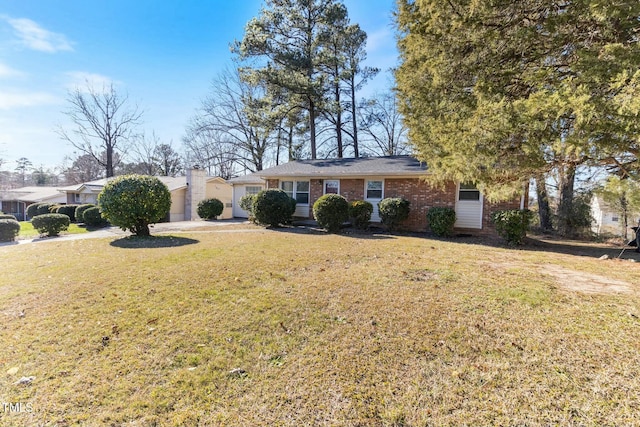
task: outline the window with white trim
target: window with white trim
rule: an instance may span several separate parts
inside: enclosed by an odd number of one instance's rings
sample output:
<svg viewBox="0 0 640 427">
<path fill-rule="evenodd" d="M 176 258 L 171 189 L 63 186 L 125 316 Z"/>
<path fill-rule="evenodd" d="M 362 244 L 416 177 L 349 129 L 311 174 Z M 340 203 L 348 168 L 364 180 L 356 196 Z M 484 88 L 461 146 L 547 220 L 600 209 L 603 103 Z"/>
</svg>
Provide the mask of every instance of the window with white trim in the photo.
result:
<svg viewBox="0 0 640 427">
<path fill-rule="evenodd" d="M 480 192 L 474 184 L 466 183 L 461 183 L 459 188 L 458 197 L 458 201 L 480 201 Z"/>
<path fill-rule="evenodd" d="M 339 187 L 340 181 L 338 180 L 325 180 L 324 183 L 324 194 L 339 194 Z"/>
<path fill-rule="evenodd" d="M 367 181 L 366 188 L 366 199 L 382 199 L 383 193 L 383 181 Z"/>
<path fill-rule="evenodd" d="M 262 189 L 262 187 L 258 186 L 246 186 L 245 189 L 245 194 L 248 195 L 254 195 L 259 193 Z"/>
<path fill-rule="evenodd" d="M 280 188 L 292 198 L 296 200 L 297 204 L 309 204 L 309 181 L 281 181 Z"/>
</svg>

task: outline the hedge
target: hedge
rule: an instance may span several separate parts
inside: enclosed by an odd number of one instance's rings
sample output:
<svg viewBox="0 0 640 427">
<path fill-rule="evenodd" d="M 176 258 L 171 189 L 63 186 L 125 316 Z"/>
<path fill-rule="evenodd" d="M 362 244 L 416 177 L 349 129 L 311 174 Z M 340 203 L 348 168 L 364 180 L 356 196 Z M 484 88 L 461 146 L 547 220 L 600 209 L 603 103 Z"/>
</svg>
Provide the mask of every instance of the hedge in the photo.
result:
<svg viewBox="0 0 640 427">
<path fill-rule="evenodd" d="M 38 215 L 32 219 L 32 226 L 41 234 L 45 234 L 48 236 L 57 236 L 60 232 L 68 229 L 70 223 L 70 219 L 67 215 L 55 213 Z"/>
<path fill-rule="evenodd" d="M 403 221 L 408 218 L 410 207 L 410 203 L 408 200 L 401 198 L 385 198 L 378 203 L 379 213 L 382 223 L 387 226 L 389 230 L 393 230 Z"/>
<path fill-rule="evenodd" d="M 20 226 L 19 222 L 14 219 L 6 218 L 0 218 L 0 242 L 9 242 L 14 240 L 18 235 L 20 230 Z M 3 217 L 8 215 L 2 215 Z"/>
<path fill-rule="evenodd" d="M 65 205 L 61 205 L 59 206 L 55 209 L 55 213 L 64 214 L 68 216 L 69 216 L 71 222 L 76 222 L 76 210 L 78 206 L 79 205 L 73 204 L 69 204 Z"/>
<path fill-rule="evenodd" d="M 287 195 L 284 191 L 277 189 L 269 189 L 260 191 L 255 197 L 253 205 L 253 214 L 257 223 L 274 227 L 290 223 L 295 210 L 296 201 Z"/>
<path fill-rule="evenodd" d="M 78 222 L 85 222 L 84 217 L 84 212 L 88 209 L 97 206 L 93 204 L 82 204 L 78 206 L 77 207 L 75 213 L 77 223 Z"/>
<path fill-rule="evenodd" d="M 198 204 L 197 211 L 198 215 L 203 219 L 217 219 L 217 217 L 221 215 L 224 209 L 224 205 L 219 199 L 214 198 L 202 200 Z"/>
<path fill-rule="evenodd" d="M 493 212 L 491 215 L 491 219 L 495 226 L 497 233 L 510 244 L 515 245 L 519 245 L 523 243 L 526 234 L 529 229 L 531 221 L 533 217 L 533 213 L 529 209 L 519 210 L 516 209 L 512 210 L 504 210 Z"/>
<path fill-rule="evenodd" d="M 83 211 L 83 219 L 84 223 L 88 226 L 99 227 L 104 226 L 108 224 L 108 222 L 102 215 L 99 208 L 96 206 L 91 206 Z"/>
<path fill-rule="evenodd" d="M 432 207 L 427 212 L 427 221 L 432 232 L 437 236 L 444 237 L 452 235 L 454 226 L 456 219 L 456 214 L 454 208 L 444 207 Z"/>
<path fill-rule="evenodd" d="M 368 227 L 370 222 L 373 209 L 373 205 L 366 201 L 360 200 L 349 202 L 349 217 L 351 221 L 353 226 L 360 229 L 364 229 Z"/>
<path fill-rule="evenodd" d="M 347 201 L 343 196 L 336 194 L 327 194 L 317 199 L 313 206 L 313 213 L 314 217 L 320 226 L 331 232 L 335 232 L 339 230 L 344 222 L 348 221 L 349 215 L 349 205 Z"/>
</svg>

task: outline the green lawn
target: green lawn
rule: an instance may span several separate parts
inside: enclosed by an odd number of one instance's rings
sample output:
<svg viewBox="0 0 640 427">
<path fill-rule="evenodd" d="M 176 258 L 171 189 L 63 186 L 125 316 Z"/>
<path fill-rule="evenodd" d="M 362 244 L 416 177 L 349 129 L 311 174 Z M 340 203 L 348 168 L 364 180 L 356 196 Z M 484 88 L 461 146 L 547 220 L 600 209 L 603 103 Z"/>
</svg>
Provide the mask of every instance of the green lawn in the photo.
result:
<svg viewBox="0 0 640 427">
<path fill-rule="evenodd" d="M 41 234 L 36 230 L 34 229 L 30 221 L 20 221 L 20 232 L 17 239 L 30 239 L 38 237 Z M 73 223 L 69 225 L 68 230 L 61 232 L 61 235 L 70 234 L 78 234 L 90 232 L 85 226 L 80 226 Z"/>
<path fill-rule="evenodd" d="M 33 413 L 0 414 L 1 426 L 199 426 L 358 426 L 563 425 L 588 426 L 638 425 L 640 410 L 640 263 L 597 259 L 602 253 L 617 255 L 621 250 L 563 242 L 537 243 L 515 250 L 468 239 L 445 241 L 416 236 L 341 235 L 248 229 L 136 239 L 87 239 L 1 247 L 0 312 L 4 330 L 0 341 L 0 402 L 30 403 Z M 20 377 L 35 377 L 30 385 L 17 384 Z M 623 258 L 639 259 L 637 253 L 626 251 Z"/>
</svg>

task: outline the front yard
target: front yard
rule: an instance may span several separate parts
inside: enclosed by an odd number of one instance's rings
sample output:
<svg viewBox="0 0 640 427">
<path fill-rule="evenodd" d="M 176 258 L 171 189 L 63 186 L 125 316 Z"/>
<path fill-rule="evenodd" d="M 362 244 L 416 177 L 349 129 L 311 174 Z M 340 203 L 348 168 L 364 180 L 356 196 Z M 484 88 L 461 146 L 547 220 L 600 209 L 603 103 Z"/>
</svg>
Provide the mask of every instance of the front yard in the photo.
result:
<svg viewBox="0 0 640 427">
<path fill-rule="evenodd" d="M 569 242 L 541 243 L 514 250 L 482 244 L 476 240 L 434 240 L 421 237 L 381 235 L 328 235 L 324 233 L 260 230 L 246 229 L 156 237 L 145 241 L 94 239 L 1 247 L 0 314 L 4 328 L 0 343 L 0 402 L 25 403 L 24 412 L 0 413 L 0 425 L 250 426 L 261 425 L 377 426 L 544 425 L 634 425 L 640 423 L 640 304 L 640 263 L 596 259 L 599 252 L 616 255 L 621 251 L 579 246 Z M 623 257 L 640 260 L 639 255 L 627 250 Z"/>
</svg>

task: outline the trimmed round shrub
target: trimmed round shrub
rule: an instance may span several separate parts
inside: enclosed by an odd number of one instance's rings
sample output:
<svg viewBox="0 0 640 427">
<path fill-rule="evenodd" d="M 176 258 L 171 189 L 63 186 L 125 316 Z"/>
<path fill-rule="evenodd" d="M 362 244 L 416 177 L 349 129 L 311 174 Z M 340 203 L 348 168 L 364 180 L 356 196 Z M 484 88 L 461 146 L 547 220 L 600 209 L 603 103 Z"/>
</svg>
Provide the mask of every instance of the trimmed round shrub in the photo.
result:
<svg viewBox="0 0 640 427">
<path fill-rule="evenodd" d="M 287 195 L 284 191 L 277 189 L 269 189 L 260 191 L 255 197 L 253 205 L 253 214 L 257 223 L 264 225 L 275 227 L 290 223 L 295 210 L 296 201 Z"/>
<path fill-rule="evenodd" d="M 13 215 L 9 214 L 6 214 L 0 213 L 0 219 L 9 219 L 16 220 L 17 222 L 17 218 Z"/>
<path fill-rule="evenodd" d="M 51 213 L 50 208 L 55 204 L 46 203 L 35 203 L 28 206 L 26 210 L 26 215 L 30 218 L 32 218 L 39 215 Z"/>
<path fill-rule="evenodd" d="M 317 199 L 313 206 L 313 213 L 314 217 L 320 226 L 330 232 L 335 232 L 339 230 L 344 222 L 348 221 L 349 215 L 349 205 L 347 201 L 343 196 L 336 194 L 327 194 Z"/>
<path fill-rule="evenodd" d="M 366 229 L 369 225 L 371 217 L 373 210 L 373 205 L 366 201 L 359 200 L 357 201 L 353 201 L 349 203 L 349 208 L 348 213 L 351 220 L 353 226 L 360 229 Z"/>
<path fill-rule="evenodd" d="M 132 174 L 120 176 L 108 182 L 98 196 L 98 204 L 103 216 L 112 224 L 139 236 L 150 236 L 149 224 L 161 222 L 168 215 L 171 205 L 171 196 L 168 187 L 156 177 Z"/>
<path fill-rule="evenodd" d="M 84 212 L 88 209 L 97 206 L 93 204 L 82 204 L 78 206 L 77 207 L 75 213 L 77 223 L 78 222 L 85 222 L 84 219 Z"/>
<path fill-rule="evenodd" d="M 54 213 L 58 213 L 63 214 L 69 216 L 71 222 L 76 222 L 76 210 L 78 206 L 79 205 L 73 204 L 68 204 L 66 205 L 61 205 L 56 208 Z"/>
<path fill-rule="evenodd" d="M 454 208 L 444 207 L 432 207 L 427 212 L 427 221 L 432 232 L 437 236 L 444 237 L 453 235 L 453 230 L 456 219 L 456 214 Z"/>
<path fill-rule="evenodd" d="M 100 227 L 104 226 L 108 224 L 108 222 L 102 215 L 99 208 L 97 206 L 93 206 L 84 210 L 83 215 L 84 225 L 92 227 Z"/>
<path fill-rule="evenodd" d="M 0 242 L 9 242 L 14 240 L 16 236 L 18 236 L 20 230 L 20 226 L 19 222 L 14 219 L 6 218 L 0 218 Z M 7 216 L 6 214 L 1 216 Z"/>
<path fill-rule="evenodd" d="M 378 203 L 379 215 L 383 224 L 387 226 L 389 230 L 395 229 L 400 223 L 408 218 L 410 207 L 410 202 L 403 198 L 385 198 Z"/>
<path fill-rule="evenodd" d="M 52 213 L 56 213 L 55 212 L 51 211 L 59 206 L 60 205 L 56 204 L 43 202 L 44 203 L 39 203 L 37 208 L 36 215 L 36 216 L 41 215 Z"/>
<path fill-rule="evenodd" d="M 197 208 L 197 213 L 201 218 L 206 219 L 217 219 L 217 217 L 221 215 L 224 209 L 224 204 L 219 200 L 215 198 L 211 198 L 200 201 Z"/>
<path fill-rule="evenodd" d="M 70 219 L 67 215 L 55 213 L 47 214 L 38 215 L 32 219 L 32 226 L 41 234 L 45 234 L 48 236 L 57 236 L 62 231 L 67 230 L 70 224 Z"/>
<path fill-rule="evenodd" d="M 521 245 L 523 242 L 530 225 L 533 218 L 533 213 L 527 209 L 522 210 L 516 209 L 511 210 L 504 210 L 493 212 L 491 215 L 491 219 L 499 236 L 506 240 L 510 245 Z"/>
</svg>

